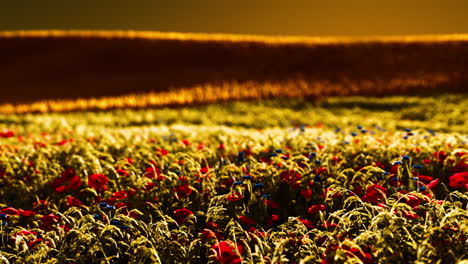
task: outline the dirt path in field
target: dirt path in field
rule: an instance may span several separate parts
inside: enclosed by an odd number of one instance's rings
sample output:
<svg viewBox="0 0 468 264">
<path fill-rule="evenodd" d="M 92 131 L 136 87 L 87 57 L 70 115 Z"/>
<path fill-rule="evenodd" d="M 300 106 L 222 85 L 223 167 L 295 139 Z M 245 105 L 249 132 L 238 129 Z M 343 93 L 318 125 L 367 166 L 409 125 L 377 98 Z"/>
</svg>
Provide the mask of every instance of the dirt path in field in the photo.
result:
<svg viewBox="0 0 468 264">
<path fill-rule="evenodd" d="M 329 83 L 341 87 L 348 94 L 374 94 L 379 95 L 431 90 L 447 90 L 465 93 L 468 89 L 468 35 L 410 38 L 336 39 L 292 38 L 275 38 L 197 35 L 179 35 L 159 33 L 150 34 L 126 33 L 95 33 L 65 32 L 45 33 L 32 32 L 26 33 L 0 33 L 0 103 L 11 102 L 26 102 L 44 99 L 111 96 L 152 91 L 164 91 L 177 88 L 234 81 L 238 82 L 251 81 L 259 83 L 266 82 L 283 82 L 299 79 L 309 83 Z"/>
</svg>

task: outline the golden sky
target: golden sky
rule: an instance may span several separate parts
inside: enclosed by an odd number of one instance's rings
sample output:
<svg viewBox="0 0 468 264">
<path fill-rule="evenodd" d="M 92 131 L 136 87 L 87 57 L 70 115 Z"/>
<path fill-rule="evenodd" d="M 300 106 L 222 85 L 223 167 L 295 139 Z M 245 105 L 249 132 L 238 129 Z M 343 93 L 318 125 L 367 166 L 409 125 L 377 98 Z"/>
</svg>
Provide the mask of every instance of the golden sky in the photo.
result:
<svg viewBox="0 0 468 264">
<path fill-rule="evenodd" d="M 58 0 L 5 0 L 0 2 L 0 30 L 57 29 L 153 30 L 160 31 L 231 33 L 274 35 L 350 36 L 361 35 L 392 35 L 468 33 L 468 1 L 464 0 L 310 0 L 146 0 L 78 0 L 74 1 Z"/>
</svg>

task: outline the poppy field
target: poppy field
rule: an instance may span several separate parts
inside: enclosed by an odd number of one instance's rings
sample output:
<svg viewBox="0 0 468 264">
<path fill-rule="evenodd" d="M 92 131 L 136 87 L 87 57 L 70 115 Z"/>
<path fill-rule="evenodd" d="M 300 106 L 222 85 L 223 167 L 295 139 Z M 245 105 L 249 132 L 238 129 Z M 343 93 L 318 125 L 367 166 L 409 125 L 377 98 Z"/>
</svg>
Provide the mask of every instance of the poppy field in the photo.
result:
<svg viewBox="0 0 468 264">
<path fill-rule="evenodd" d="M 235 102 L 179 108 L 149 109 L 121 109 L 93 112 L 1 114 L 0 122 L 0 263 L 301 263 L 466 263 L 468 256 L 468 170 L 467 97 L 464 93 L 434 97 L 413 96 L 374 98 L 350 97 L 346 98 L 334 97 L 315 102 L 298 99 Z"/>
</svg>

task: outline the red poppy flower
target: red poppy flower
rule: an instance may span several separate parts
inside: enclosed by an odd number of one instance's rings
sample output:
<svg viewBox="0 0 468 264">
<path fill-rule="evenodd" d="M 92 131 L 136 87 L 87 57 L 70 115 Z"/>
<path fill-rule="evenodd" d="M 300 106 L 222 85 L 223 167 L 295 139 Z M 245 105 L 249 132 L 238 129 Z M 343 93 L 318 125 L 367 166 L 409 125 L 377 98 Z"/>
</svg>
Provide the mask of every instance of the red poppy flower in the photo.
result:
<svg viewBox="0 0 468 264">
<path fill-rule="evenodd" d="M 4 130 L 0 132 L 0 137 L 3 138 L 9 138 L 14 136 L 15 134 L 12 130 L 8 129 L 4 129 Z"/>
<path fill-rule="evenodd" d="M 66 192 L 70 190 L 69 186 L 65 185 L 61 186 L 60 186 L 56 188 L 55 187 L 55 192 L 60 193 Z"/>
<path fill-rule="evenodd" d="M 453 188 L 458 188 L 465 187 L 468 191 L 468 171 L 466 172 L 459 172 L 452 175 L 449 179 L 449 186 Z"/>
<path fill-rule="evenodd" d="M 273 226 L 279 219 L 279 216 L 275 214 L 272 214 L 269 219 L 267 223 L 268 223 L 269 226 Z"/>
<path fill-rule="evenodd" d="M 67 168 L 66 170 L 61 173 L 61 178 L 64 179 L 69 179 L 73 178 L 76 174 L 76 173 L 75 169 L 71 168 Z"/>
<path fill-rule="evenodd" d="M 68 198 L 67 196 L 67 201 L 69 206 L 78 206 L 82 205 L 82 202 L 78 199 L 71 196 L 69 196 Z"/>
<path fill-rule="evenodd" d="M 460 162 L 454 166 L 451 170 L 453 172 L 463 172 L 467 170 L 468 170 L 468 162 L 467 164 L 464 160 L 460 160 Z"/>
<path fill-rule="evenodd" d="M 156 184 L 152 182 L 150 182 L 146 184 L 145 187 L 145 191 L 147 191 L 147 192 L 151 190 L 155 187 L 156 187 Z"/>
<path fill-rule="evenodd" d="M 112 198 L 114 198 L 118 200 L 125 199 L 129 196 L 128 195 L 126 191 L 122 190 L 123 191 L 118 191 L 113 193 L 112 196 Z"/>
<path fill-rule="evenodd" d="M 184 198 L 189 196 L 193 191 L 189 185 L 187 184 L 182 184 L 184 185 L 177 186 L 175 189 L 176 192 L 178 197 L 180 198 Z"/>
<path fill-rule="evenodd" d="M 264 202 L 267 206 L 268 207 L 274 209 L 279 209 L 279 204 L 276 202 L 268 200 L 265 200 Z"/>
<path fill-rule="evenodd" d="M 379 185 L 375 185 L 375 184 L 368 187 L 367 188 L 366 193 L 362 198 L 362 199 L 364 202 L 368 202 L 373 204 L 377 204 L 379 201 L 380 200 L 387 197 L 388 195 L 388 191 L 386 188 Z"/>
<path fill-rule="evenodd" d="M 319 204 L 315 204 L 308 208 L 307 213 L 309 214 L 313 214 L 318 212 L 325 211 L 326 209 L 325 205 Z"/>
<path fill-rule="evenodd" d="M 433 156 L 437 158 L 439 162 L 440 163 L 442 164 L 447 157 L 448 156 L 446 152 L 444 151 L 437 151 L 439 152 L 435 152 L 434 151 Z"/>
<path fill-rule="evenodd" d="M 32 241 L 29 241 L 27 244 L 27 245 L 29 249 L 33 249 L 36 245 L 40 244 L 43 240 L 43 238 L 39 238 Z"/>
<path fill-rule="evenodd" d="M 81 178 L 79 176 L 75 175 L 76 176 L 73 176 L 68 185 L 70 189 L 74 190 L 78 190 L 81 186 L 82 185 Z"/>
<path fill-rule="evenodd" d="M 420 199 L 417 196 L 410 194 L 408 195 L 407 195 L 405 199 L 405 203 L 414 208 L 415 207 L 421 204 L 421 203 Z"/>
<path fill-rule="evenodd" d="M 437 177 L 436 179 L 427 184 L 427 187 L 432 190 L 434 188 L 439 184 L 439 180 Z"/>
<path fill-rule="evenodd" d="M 122 177 L 128 177 L 129 175 L 129 173 L 124 169 L 116 169 L 117 174 Z"/>
<path fill-rule="evenodd" d="M 193 214 L 193 212 L 185 208 L 181 208 L 183 209 L 178 209 L 174 211 L 174 212 L 176 218 L 176 220 L 179 225 L 183 223 L 188 216 Z"/>
<path fill-rule="evenodd" d="M 31 217 L 36 215 L 36 212 L 27 210 L 19 210 L 19 214 L 22 216 L 27 217 Z"/>
<path fill-rule="evenodd" d="M 405 218 L 410 219 L 417 219 L 418 217 L 418 215 L 416 213 L 408 211 L 403 211 L 402 213 Z"/>
<path fill-rule="evenodd" d="M 315 226 L 313 222 L 307 219 L 301 218 L 296 218 L 301 222 L 309 229 L 315 228 Z"/>
<path fill-rule="evenodd" d="M 240 193 L 236 192 L 237 193 L 232 193 L 227 196 L 228 201 L 234 202 L 239 200 L 243 198 L 243 197 Z"/>
<path fill-rule="evenodd" d="M 7 207 L 2 209 L 1 208 L 0 213 L 10 215 L 19 215 L 19 210 L 16 209 L 12 207 Z"/>
<path fill-rule="evenodd" d="M 285 171 L 281 172 L 280 177 L 282 181 L 287 183 L 296 188 L 299 188 L 301 181 L 301 175 L 297 172 L 294 170 L 288 170 L 290 171 Z"/>
<path fill-rule="evenodd" d="M 239 220 L 242 224 L 249 225 L 254 225 L 255 223 L 256 222 L 252 219 L 246 216 L 239 216 Z"/>
<path fill-rule="evenodd" d="M 301 190 L 300 193 L 306 200 L 310 200 L 312 196 L 312 190 L 310 189 L 304 189 L 306 190 Z"/>
<path fill-rule="evenodd" d="M 221 241 L 212 246 L 212 248 L 216 253 L 216 262 L 218 263 L 229 264 L 238 264 L 242 263 L 242 259 L 240 255 L 236 252 L 236 247 L 240 254 L 241 252 L 242 248 L 238 246 L 237 247 L 235 243 L 229 240 L 225 240 L 227 241 Z"/>
<path fill-rule="evenodd" d="M 204 174 L 208 173 L 209 169 L 209 167 L 203 167 L 200 169 L 200 173 Z"/>
<path fill-rule="evenodd" d="M 159 168 L 151 167 L 149 167 L 145 169 L 145 177 L 152 179 L 161 180 L 165 179 L 165 176 L 161 175 L 161 172 Z"/>
<path fill-rule="evenodd" d="M 158 152 L 162 155 L 164 156 L 168 154 L 169 152 L 167 150 L 163 149 L 159 149 Z"/>
<path fill-rule="evenodd" d="M 107 184 L 108 182 L 108 177 L 102 174 L 93 174 L 88 177 L 88 186 L 94 189 L 99 192 L 101 192 L 107 189 L 106 183 Z"/>
</svg>

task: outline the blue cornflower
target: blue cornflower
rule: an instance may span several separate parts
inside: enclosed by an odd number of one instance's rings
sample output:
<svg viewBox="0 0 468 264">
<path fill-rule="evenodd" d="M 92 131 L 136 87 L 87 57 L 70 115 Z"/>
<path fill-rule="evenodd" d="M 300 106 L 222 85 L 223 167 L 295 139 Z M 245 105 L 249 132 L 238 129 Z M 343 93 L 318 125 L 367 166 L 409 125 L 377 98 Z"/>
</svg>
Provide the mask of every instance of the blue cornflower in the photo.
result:
<svg viewBox="0 0 468 264">
<path fill-rule="evenodd" d="M 244 175 L 243 178 L 246 179 L 251 179 L 254 178 L 250 175 Z"/>
<path fill-rule="evenodd" d="M 288 160 L 289 158 L 290 157 L 284 156 L 280 157 L 284 160 Z"/>
<path fill-rule="evenodd" d="M 358 135 L 356 132 L 352 132 L 351 134 L 353 137 Z"/>
<path fill-rule="evenodd" d="M 252 186 L 255 188 L 260 188 L 264 187 L 264 184 L 262 183 L 257 183 Z"/>
<path fill-rule="evenodd" d="M 384 170 L 383 175 L 389 175 L 390 173 L 386 171 L 385 172 Z"/>
<path fill-rule="evenodd" d="M 245 153 L 244 152 L 240 152 L 239 151 L 238 156 L 237 158 L 239 162 L 244 162 L 245 160 Z"/>
<path fill-rule="evenodd" d="M 274 154 L 270 154 L 270 157 L 277 157 L 279 155 L 276 153 L 272 153 Z"/>
<path fill-rule="evenodd" d="M 404 160 L 409 160 L 410 158 L 410 156 L 406 155 L 405 155 L 401 158 Z"/>
<path fill-rule="evenodd" d="M 363 133 L 367 133 L 367 130 L 366 129 L 362 129 L 361 132 L 361 133 L 365 134 Z"/>
<path fill-rule="evenodd" d="M 321 164 L 321 161 L 319 160 L 315 160 L 316 165 L 317 164 Z"/>
<path fill-rule="evenodd" d="M 99 207 L 101 208 L 105 208 L 109 205 L 105 202 L 101 202 L 100 204 L 99 202 Z"/>
<path fill-rule="evenodd" d="M 93 217 L 95 219 L 101 219 L 101 215 L 97 214 L 94 214 Z"/>
<path fill-rule="evenodd" d="M 359 126 L 358 124 L 357 129 L 361 130 L 363 128 L 360 124 Z"/>
<path fill-rule="evenodd" d="M 264 195 L 260 195 L 260 197 L 265 198 L 270 198 L 270 195 L 266 194 L 262 194 Z"/>
<path fill-rule="evenodd" d="M 175 171 L 176 176 L 177 175 L 180 175 L 182 173 L 179 171 Z"/>
<path fill-rule="evenodd" d="M 423 168 L 423 166 L 418 164 L 416 164 L 412 166 L 414 167 L 412 168 L 419 169 Z"/>
<path fill-rule="evenodd" d="M 4 220 L 7 219 L 8 216 L 5 214 L 0 214 L 0 220 Z"/>
<path fill-rule="evenodd" d="M 349 143 L 351 142 L 347 141 L 342 142 L 347 145 L 347 144 L 351 144 Z"/>
<path fill-rule="evenodd" d="M 397 177 L 393 177 L 389 179 L 392 181 L 397 181 L 399 179 Z"/>
<path fill-rule="evenodd" d="M 395 161 L 391 164 L 394 165 L 399 165 L 403 163 L 400 161 Z"/>
<path fill-rule="evenodd" d="M 406 128 L 405 130 L 406 132 L 410 132 L 412 130 L 410 128 Z"/>
<path fill-rule="evenodd" d="M 117 208 L 115 206 L 111 206 L 109 205 L 104 208 L 107 210 L 114 210 Z"/>
<path fill-rule="evenodd" d="M 427 187 L 423 186 L 421 186 L 420 188 L 419 186 L 419 191 L 423 191 L 427 190 Z"/>
<path fill-rule="evenodd" d="M 282 149 L 276 149 L 275 152 L 277 153 L 281 153 L 282 151 Z"/>
<path fill-rule="evenodd" d="M 314 179 L 314 182 L 321 182 L 321 177 L 318 175 L 316 175 Z"/>
<path fill-rule="evenodd" d="M 122 223 L 118 220 L 112 220 L 111 219 L 110 224 L 115 225 L 119 225 Z"/>
<path fill-rule="evenodd" d="M 120 225 L 119 228 L 122 229 L 130 229 L 130 226 L 122 225 Z"/>
<path fill-rule="evenodd" d="M 313 152 L 309 154 L 309 157 L 315 157 L 316 156 L 316 152 Z"/>
<path fill-rule="evenodd" d="M 408 140 L 408 136 L 404 135 L 406 136 L 401 137 L 406 140 L 407 138 Z"/>
<path fill-rule="evenodd" d="M 339 133 L 341 130 L 340 126 L 339 128 L 338 126 L 335 130 L 335 133 Z"/>
<path fill-rule="evenodd" d="M 237 181 L 232 184 L 236 185 L 240 185 L 243 184 L 243 181 Z"/>
<path fill-rule="evenodd" d="M 413 177 L 410 179 L 415 180 L 419 180 L 419 178 L 417 177 Z"/>
</svg>

